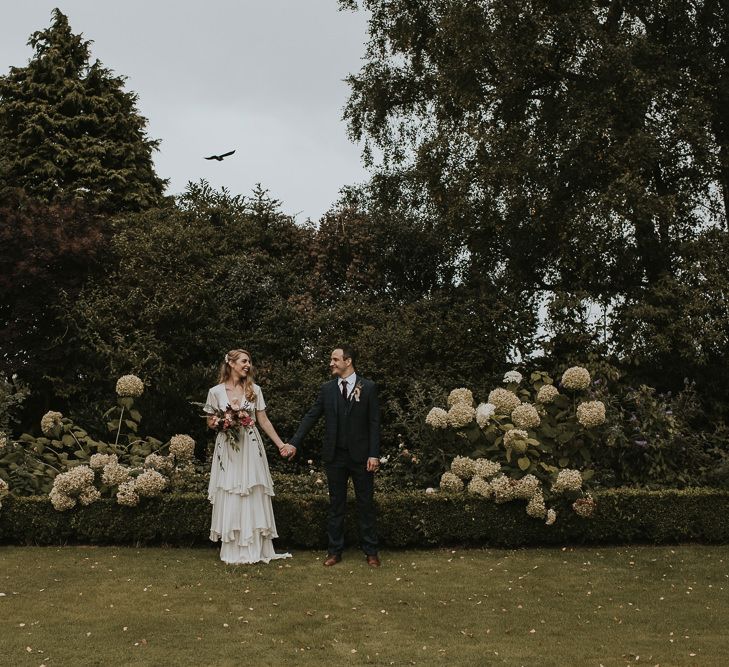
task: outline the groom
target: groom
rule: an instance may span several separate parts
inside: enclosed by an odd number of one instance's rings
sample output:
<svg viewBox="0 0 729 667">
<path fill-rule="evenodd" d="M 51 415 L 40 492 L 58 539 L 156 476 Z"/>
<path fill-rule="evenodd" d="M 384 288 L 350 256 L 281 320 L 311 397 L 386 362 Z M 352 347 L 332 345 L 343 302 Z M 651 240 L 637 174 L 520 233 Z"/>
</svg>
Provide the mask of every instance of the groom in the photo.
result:
<svg viewBox="0 0 729 667">
<path fill-rule="evenodd" d="M 329 503 L 327 526 L 328 538 L 328 553 L 323 565 L 332 566 L 341 561 L 344 544 L 344 525 L 348 479 L 353 478 L 361 540 L 367 563 L 373 567 L 381 566 L 377 551 L 376 517 L 373 499 L 374 473 L 379 468 L 380 412 L 376 386 L 373 382 L 357 374 L 355 368 L 356 352 L 350 345 L 342 345 L 331 352 L 330 367 L 333 379 L 322 385 L 315 403 L 303 418 L 297 431 L 289 443 L 293 450 L 291 457 L 295 455 L 306 435 L 323 414 L 325 418 L 325 433 L 322 451 L 322 458 L 328 479 Z"/>
</svg>

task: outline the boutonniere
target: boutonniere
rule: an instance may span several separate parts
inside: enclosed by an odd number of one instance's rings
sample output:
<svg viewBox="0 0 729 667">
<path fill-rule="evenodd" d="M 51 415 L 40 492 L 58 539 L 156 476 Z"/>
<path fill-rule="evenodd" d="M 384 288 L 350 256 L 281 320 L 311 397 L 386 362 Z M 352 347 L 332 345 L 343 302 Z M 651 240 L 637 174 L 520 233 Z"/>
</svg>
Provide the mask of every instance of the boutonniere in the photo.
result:
<svg viewBox="0 0 729 667">
<path fill-rule="evenodd" d="M 350 400 L 353 398 L 356 402 L 360 402 L 360 398 L 361 390 L 363 385 L 361 380 L 359 380 L 356 384 L 350 396 Z"/>
</svg>

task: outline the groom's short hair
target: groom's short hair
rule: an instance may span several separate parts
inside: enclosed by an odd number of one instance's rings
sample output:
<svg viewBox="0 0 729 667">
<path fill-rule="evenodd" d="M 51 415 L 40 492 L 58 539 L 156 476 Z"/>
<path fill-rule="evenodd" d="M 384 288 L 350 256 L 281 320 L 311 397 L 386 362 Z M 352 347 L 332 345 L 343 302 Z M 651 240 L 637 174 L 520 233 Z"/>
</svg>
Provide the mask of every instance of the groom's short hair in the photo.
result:
<svg viewBox="0 0 729 667">
<path fill-rule="evenodd" d="M 357 357 L 357 353 L 355 349 L 352 345 L 345 344 L 338 346 L 342 351 L 343 359 L 351 359 L 353 366 L 356 366 Z"/>
</svg>

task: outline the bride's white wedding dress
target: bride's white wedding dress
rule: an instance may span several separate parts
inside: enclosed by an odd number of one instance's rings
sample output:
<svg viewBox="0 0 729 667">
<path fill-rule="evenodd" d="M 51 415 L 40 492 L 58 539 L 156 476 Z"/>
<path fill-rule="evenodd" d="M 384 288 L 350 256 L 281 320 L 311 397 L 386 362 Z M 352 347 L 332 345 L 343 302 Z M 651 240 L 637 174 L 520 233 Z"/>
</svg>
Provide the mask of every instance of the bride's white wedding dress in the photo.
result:
<svg viewBox="0 0 729 667">
<path fill-rule="evenodd" d="M 237 450 L 233 449 L 224 434 L 218 433 L 213 454 L 208 494 L 208 499 L 213 506 L 210 534 L 210 541 L 222 541 L 220 559 L 229 564 L 268 562 L 274 559 L 291 557 L 288 553 L 275 554 L 272 540 L 278 536 L 272 507 L 273 485 L 261 436 L 255 425 L 241 430 Z M 229 404 L 224 383 L 210 389 L 206 403 L 214 407 L 224 409 Z M 255 420 L 257 410 L 265 410 L 266 405 L 260 387 L 254 384 L 256 397 L 253 403 L 244 398 L 241 407 Z"/>
</svg>

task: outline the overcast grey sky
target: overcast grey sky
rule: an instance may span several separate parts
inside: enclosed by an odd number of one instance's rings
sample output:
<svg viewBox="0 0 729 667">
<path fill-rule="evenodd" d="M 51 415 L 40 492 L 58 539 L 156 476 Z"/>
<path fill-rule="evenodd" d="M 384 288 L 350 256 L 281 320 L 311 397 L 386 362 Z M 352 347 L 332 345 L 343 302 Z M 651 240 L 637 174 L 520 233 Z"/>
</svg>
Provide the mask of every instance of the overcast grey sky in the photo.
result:
<svg viewBox="0 0 729 667">
<path fill-rule="evenodd" d="M 249 194 L 258 181 L 298 220 L 317 219 L 335 201 L 340 187 L 365 180 L 366 173 L 361 165 L 360 147 L 349 142 L 341 115 L 349 90 L 343 79 L 359 69 L 366 32 L 366 16 L 362 13 L 338 12 L 336 0 L 158 0 L 111 2 L 92 0 L 3 0 L 0 24 L 0 71 L 5 75 L 10 66 L 25 66 L 33 51 L 26 44 L 31 32 L 48 27 L 54 6 L 67 14 L 73 31 L 93 41 L 91 56 L 128 79 L 126 88 L 139 94 L 139 110 L 149 120 L 148 136 L 163 140 L 154 159 L 159 176 L 170 179 L 169 193 L 181 192 L 189 180 L 207 179 L 214 187 L 226 186 L 235 194 Z M 204 161 L 203 156 L 236 148 L 236 154 L 222 162 Z"/>
</svg>

